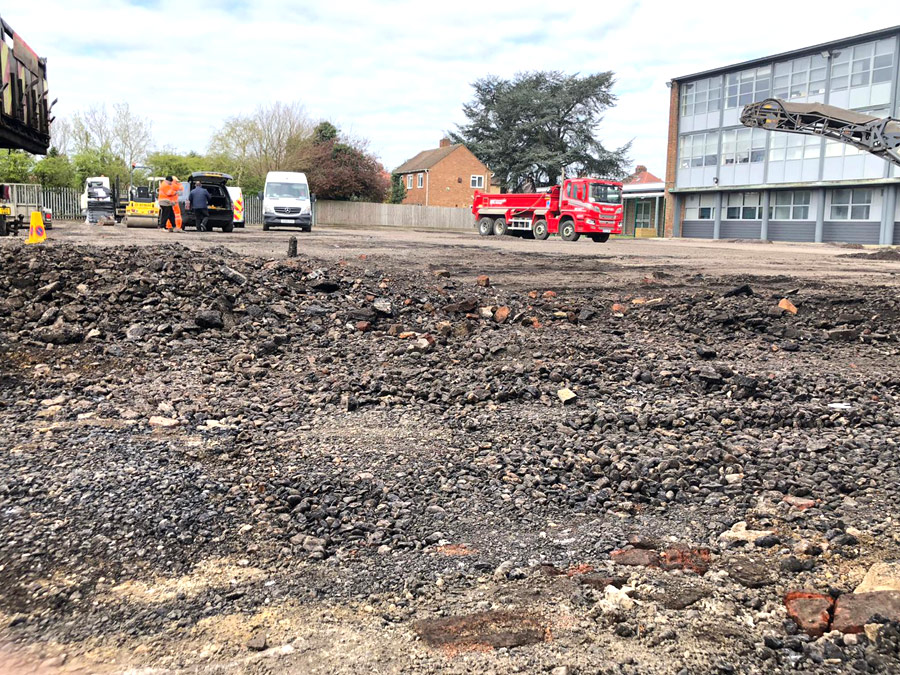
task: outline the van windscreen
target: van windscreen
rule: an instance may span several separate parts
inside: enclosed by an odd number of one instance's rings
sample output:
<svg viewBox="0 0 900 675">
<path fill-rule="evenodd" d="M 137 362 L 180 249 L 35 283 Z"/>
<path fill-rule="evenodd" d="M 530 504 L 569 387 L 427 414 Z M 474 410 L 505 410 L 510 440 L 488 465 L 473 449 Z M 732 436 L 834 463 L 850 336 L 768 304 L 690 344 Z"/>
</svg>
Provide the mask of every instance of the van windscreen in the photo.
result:
<svg viewBox="0 0 900 675">
<path fill-rule="evenodd" d="M 298 183 L 284 183 L 274 182 L 272 183 L 267 183 L 265 187 L 265 198 L 270 199 L 308 199 L 308 188 L 306 184 Z"/>
</svg>

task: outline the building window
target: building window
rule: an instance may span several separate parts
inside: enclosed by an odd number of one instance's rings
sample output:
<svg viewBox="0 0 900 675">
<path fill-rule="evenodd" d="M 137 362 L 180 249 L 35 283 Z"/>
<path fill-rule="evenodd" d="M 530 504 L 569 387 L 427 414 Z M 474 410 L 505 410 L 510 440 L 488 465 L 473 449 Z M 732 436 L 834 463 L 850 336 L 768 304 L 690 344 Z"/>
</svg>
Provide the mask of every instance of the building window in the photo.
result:
<svg viewBox="0 0 900 675">
<path fill-rule="evenodd" d="M 891 81 L 893 68 L 894 39 L 889 39 L 848 48 L 835 55 L 832 67 L 831 87 L 834 91 Z"/>
<path fill-rule="evenodd" d="M 733 220 L 761 220 L 762 216 L 762 208 L 760 204 L 760 194 L 756 192 L 749 192 L 743 193 L 738 192 L 727 194 L 727 205 L 725 213 L 725 218 Z"/>
<path fill-rule="evenodd" d="M 772 135 L 769 153 L 769 161 L 777 161 L 811 159 L 818 159 L 821 154 L 821 138 L 813 136 L 807 136 L 796 134 L 779 133 Z"/>
<path fill-rule="evenodd" d="M 869 220 L 872 197 L 872 189 L 837 189 L 832 192 L 831 199 L 831 211 L 830 215 L 832 220 Z"/>
<path fill-rule="evenodd" d="M 719 110 L 721 102 L 721 77 L 716 77 L 683 84 L 681 90 L 681 116 L 703 114 Z"/>
<path fill-rule="evenodd" d="M 424 184 L 424 174 L 420 173 L 417 176 L 417 187 L 419 188 L 423 188 Z"/>
<path fill-rule="evenodd" d="M 760 129 L 748 129 L 738 129 L 726 130 L 722 132 L 722 154 L 721 161 L 722 165 L 742 164 L 762 162 L 765 157 L 766 130 Z"/>
<path fill-rule="evenodd" d="M 813 97 L 824 96 L 826 75 L 826 59 L 820 54 L 804 57 L 785 62 L 775 64 L 773 85 L 774 97 L 786 100 L 806 100 Z"/>
<path fill-rule="evenodd" d="M 410 173 L 407 177 L 407 188 L 408 190 L 413 188 L 413 177 Z"/>
<path fill-rule="evenodd" d="M 757 102 L 769 97 L 771 86 L 771 70 L 769 66 L 757 68 L 727 75 L 726 94 L 726 109 L 741 107 L 753 102 Z"/>
<path fill-rule="evenodd" d="M 471 188 L 480 189 L 484 187 L 484 175 L 471 175 L 470 184 Z"/>
<path fill-rule="evenodd" d="M 680 141 L 679 164 L 680 168 L 687 168 L 705 166 L 715 166 L 718 162 L 718 132 L 709 132 L 682 136 Z"/>
<path fill-rule="evenodd" d="M 809 215 L 811 199 L 811 191 L 783 191 L 774 193 L 771 198 L 771 204 L 769 208 L 769 218 L 775 220 L 809 220 Z"/>
<path fill-rule="evenodd" d="M 685 221 L 698 220 L 712 220 L 715 216 L 715 196 L 712 194 L 704 194 L 700 195 L 688 195 L 685 206 Z"/>
<path fill-rule="evenodd" d="M 652 204 L 648 201 L 638 201 L 635 205 L 635 226 L 645 228 L 650 227 L 651 219 L 651 210 Z"/>
</svg>

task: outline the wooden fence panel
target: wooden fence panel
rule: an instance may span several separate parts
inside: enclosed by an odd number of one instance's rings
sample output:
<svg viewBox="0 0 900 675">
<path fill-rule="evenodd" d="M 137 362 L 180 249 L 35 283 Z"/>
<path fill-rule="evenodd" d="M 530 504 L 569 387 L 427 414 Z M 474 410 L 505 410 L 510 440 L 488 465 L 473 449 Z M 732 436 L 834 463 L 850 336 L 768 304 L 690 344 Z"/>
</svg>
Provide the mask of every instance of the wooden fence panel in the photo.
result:
<svg viewBox="0 0 900 675">
<path fill-rule="evenodd" d="M 469 230 L 473 228 L 474 219 L 470 210 L 466 208 L 437 207 L 414 205 L 332 201 L 321 200 L 316 202 L 316 223 L 320 225 L 335 225 L 365 227 L 391 227 L 401 229 Z"/>
</svg>

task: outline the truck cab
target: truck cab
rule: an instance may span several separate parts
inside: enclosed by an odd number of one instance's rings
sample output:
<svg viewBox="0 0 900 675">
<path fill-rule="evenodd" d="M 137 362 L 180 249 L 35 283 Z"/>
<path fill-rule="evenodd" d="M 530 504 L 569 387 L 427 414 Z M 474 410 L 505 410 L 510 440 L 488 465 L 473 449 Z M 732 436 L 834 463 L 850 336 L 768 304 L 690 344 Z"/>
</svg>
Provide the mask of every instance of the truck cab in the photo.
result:
<svg viewBox="0 0 900 675">
<path fill-rule="evenodd" d="M 596 241 L 607 241 L 610 235 L 620 233 L 623 216 L 622 185 L 615 182 L 588 178 L 564 180 L 559 193 L 559 203 L 556 230 L 564 240 L 575 241 L 583 234 Z"/>
</svg>

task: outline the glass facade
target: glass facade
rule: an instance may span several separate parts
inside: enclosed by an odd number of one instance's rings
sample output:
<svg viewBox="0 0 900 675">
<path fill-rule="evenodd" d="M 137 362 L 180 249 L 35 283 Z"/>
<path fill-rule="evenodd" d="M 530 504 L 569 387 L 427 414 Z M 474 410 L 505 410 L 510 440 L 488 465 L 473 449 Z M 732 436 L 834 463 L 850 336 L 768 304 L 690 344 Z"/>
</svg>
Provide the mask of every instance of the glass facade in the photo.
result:
<svg viewBox="0 0 900 675">
<path fill-rule="evenodd" d="M 900 29 L 895 28 L 853 40 L 838 41 L 747 66 L 679 82 L 677 154 L 675 161 L 675 193 L 684 190 L 679 197 L 677 232 L 684 236 L 714 237 L 751 236 L 800 241 L 845 241 L 876 244 L 900 240 L 900 223 L 891 218 L 895 210 L 900 221 L 900 188 L 885 181 L 900 177 L 900 167 L 846 144 L 814 136 L 747 128 L 739 120 L 743 106 L 772 97 L 799 103 L 823 103 L 880 117 L 900 115 Z"/>
<path fill-rule="evenodd" d="M 828 49 L 817 48 L 791 57 L 679 83 L 679 131 L 676 188 L 731 187 L 787 184 L 823 181 L 852 181 L 887 178 L 896 174 L 885 161 L 841 143 L 815 137 L 745 128 L 740 124 L 739 116 L 743 106 L 772 96 L 794 102 L 820 102 L 879 116 L 900 113 L 900 100 L 896 91 L 898 34 L 878 39 L 860 39 L 857 43 L 840 44 Z"/>
</svg>

